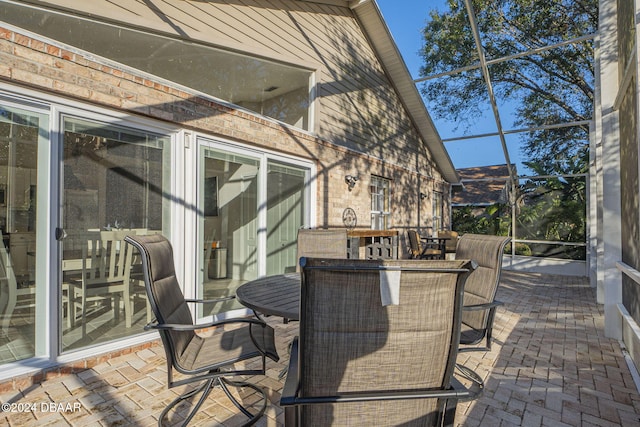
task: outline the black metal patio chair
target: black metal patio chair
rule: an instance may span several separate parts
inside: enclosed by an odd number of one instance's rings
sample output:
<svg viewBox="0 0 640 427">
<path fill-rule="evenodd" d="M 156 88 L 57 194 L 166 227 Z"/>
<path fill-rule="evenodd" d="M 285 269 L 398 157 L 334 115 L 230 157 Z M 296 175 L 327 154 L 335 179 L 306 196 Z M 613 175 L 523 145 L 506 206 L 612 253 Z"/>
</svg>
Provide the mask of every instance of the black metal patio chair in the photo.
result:
<svg viewBox="0 0 640 427">
<path fill-rule="evenodd" d="M 246 318 L 230 319 L 195 325 L 187 303 L 201 303 L 210 301 L 185 299 L 176 277 L 172 247 L 169 241 L 160 234 L 144 236 L 128 236 L 125 240 L 139 250 L 142 262 L 142 269 L 147 296 L 156 319 L 144 328 L 157 330 L 161 336 L 167 359 L 168 387 L 171 388 L 188 384 L 202 382 L 200 386 L 186 391 L 175 399 L 162 411 L 158 423 L 162 426 L 163 419 L 176 405 L 202 392 L 200 398 L 185 418 L 182 425 L 188 424 L 205 400 L 214 386 L 219 385 L 236 407 L 249 418 L 245 425 L 252 425 L 262 416 L 266 408 L 267 397 L 264 390 L 249 382 L 226 379 L 230 377 L 265 374 L 267 357 L 277 362 L 278 356 L 274 341 L 274 330 L 260 319 Z M 230 392 L 229 387 L 249 387 L 261 396 L 261 407 L 252 413 Z M 261 358 L 261 368 L 251 369 L 233 364 L 255 358 Z M 204 336 L 195 332 L 204 328 L 215 328 L 212 334 Z M 173 369 L 186 376 L 178 381 L 173 378 Z M 227 330 L 228 325 L 240 326 Z"/>
</svg>

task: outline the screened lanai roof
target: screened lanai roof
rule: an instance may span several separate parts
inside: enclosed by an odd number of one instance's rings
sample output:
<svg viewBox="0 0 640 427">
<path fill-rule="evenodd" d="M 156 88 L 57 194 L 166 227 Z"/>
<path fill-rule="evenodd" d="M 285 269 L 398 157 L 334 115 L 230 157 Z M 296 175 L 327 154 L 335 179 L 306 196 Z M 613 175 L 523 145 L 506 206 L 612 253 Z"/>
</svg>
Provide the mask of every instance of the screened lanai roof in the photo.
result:
<svg viewBox="0 0 640 427">
<path fill-rule="evenodd" d="M 415 76 L 414 82 L 421 90 L 429 84 L 465 74 L 481 75 L 486 94 L 484 104 L 476 107 L 486 113 L 481 117 L 473 117 L 472 124 L 454 123 L 433 113 L 438 108 L 428 96 L 424 98 L 431 115 L 453 162 L 457 169 L 502 164 L 516 164 L 510 178 L 516 182 L 516 170 L 524 176 L 536 175 L 536 171 L 523 167 L 523 155 L 519 140 L 525 134 L 552 132 L 559 129 L 581 127 L 587 130 L 591 122 L 591 116 L 570 120 L 548 120 L 542 125 L 533 126 L 514 120 L 514 110 L 517 106 L 501 97 L 504 93 L 496 90 L 495 71 L 505 64 L 529 61 L 542 63 L 547 53 L 565 51 L 581 43 L 591 43 L 596 36 L 595 32 L 577 33 L 576 28 L 570 30 L 558 26 L 556 35 L 550 27 L 546 40 L 537 40 L 528 45 L 518 40 L 513 28 L 504 28 L 505 39 L 511 37 L 515 48 L 507 56 L 498 56 L 486 47 L 495 47 L 496 40 L 490 40 L 488 35 L 482 32 L 482 19 L 487 20 L 487 10 L 480 19 L 471 0 L 457 0 L 450 3 L 464 12 L 472 44 L 460 44 L 462 49 L 474 50 L 467 55 L 475 59 L 458 68 L 440 68 L 437 73 L 426 74 L 421 70 L 422 77 Z M 423 23 L 431 19 L 422 10 L 436 9 L 441 13 L 446 11 L 449 2 L 443 0 L 431 2 L 420 11 L 414 10 L 407 4 L 406 16 L 418 13 L 424 15 Z M 556 2 L 558 9 L 549 11 L 549 22 L 553 21 L 553 13 L 587 13 L 583 4 L 580 9 L 575 3 L 562 1 Z M 557 85 L 569 84 L 561 76 L 557 76 Z M 386 7 L 392 7 L 390 2 L 379 0 L 383 5 L 383 16 Z M 404 51 L 405 56 L 418 54 Z M 422 2 L 411 2 L 414 8 Z M 416 37 L 420 39 L 421 33 L 416 30 Z M 526 85 L 537 85 L 534 80 Z M 488 159 L 488 153 L 492 153 L 494 157 Z M 503 11 L 495 9 L 496 15 Z M 588 86 L 590 77 L 585 77 Z M 540 100 L 541 109 L 545 107 Z M 464 156 L 465 162 L 459 161 Z"/>
<path fill-rule="evenodd" d="M 465 47 L 475 51 L 476 62 L 460 69 L 451 69 L 431 75 L 414 79 L 393 39 L 393 31 L 388 28 L 378 5 L 374 0 L 296 0 L 290 3 L 320 3 L 351 8 L 361 23 L 408 112 L 439 167 L 444 179 L 452 183 L 457 183 L 461 180 L 455 169 L 494 164 L 516 164 L 518 172 L 525 173 L 518 158 L 518 136 L 526 132 L 547 131 L 564 127 L 587 126 L 590 120 L 552 122 L 536 127 L 516 128 L 508 121 L 503 102 L 496 93 L 491 68 L 506 62 L 533 55 L 540 55 L 558 48 L 592 39 L 595 34 L 584 34 L 571 38 L 559 34 L 555 43 L 525 47 L 507 57 L 494 57 L 485 51 L 483 37 L 471 0 L 458 0 L 457 5 L 466 10 L 474 45 Z M 116 2 L 105 0 L 82 2 L 71 0 L 28 0 L 24 2 L 71 11 L 89 16 L 96 15 L 118 22 L 123 22 L 188 39 L 195 39 L 215 44 L 219 40 L 208 40 L 206 28 L 210 23 L 206 20 L 216 18 L 215 14 L 191 13 L 185 8 L 176 7 L 175 3 L 164 1 L 143 2 L 132 0 Z M 448 135 L 438 118 L 433 120 L 433 108 L 428 97 L 421 96 L 419 90 L 432 81 L 467 72 L 479 72 L 483 78 L 487 94 L 485 108 L 487 114 L 480 121 L 485 125 L 492 123 L 492 128 L 478 126 Z M 460 164 L 458 153 L 467 154 L 471 152 L 479 155 L 466 157 L 480 162 L 481 154 L 495 153 L 496 157 L 484 164 Z M 416 14 L 404 3 L 393 2 L 394 8 L 406 10 L 406 14 Z M 234 40 L 225 40 L 223 45 L 234 47 Z M 239 50 L 246 51 L 247 47 L 235 41 Z M 424 0 L 430 7 L 438 2 Z M 416 39 L 421 36 L 416 31 Z"/>
<path fill-rule="evenodd" d="M 407 25 L 414 25 L 414 37 L 423 44 L 413 51 L 403 51 L 405 57 L 418 57 L 419 70 L 414 66 L 414 83 L 418 88 L 459 176 L 461 185 L 453 187 L 451 195 L 451 228 L 457 231 L 513 236 L 509 254 L 581 261 L 587 259 L 587 242 L 590 235 L 595 235 L 594 220 L 586 220 L 593 212 L 590 148 L 594 141 L 592 116 L 598 83 L 594 67 L 594 40 L 597 32 L 598 2 L 593 0 L 526 1 L 452 0 L 411 1 L 403 4 L 406 20 L 402 20 L 397 2 L 378 0 L 383 12 L 398 19 L 394 26 L 390 19 L 391 33 L 406 31 Z"/>
</svg>

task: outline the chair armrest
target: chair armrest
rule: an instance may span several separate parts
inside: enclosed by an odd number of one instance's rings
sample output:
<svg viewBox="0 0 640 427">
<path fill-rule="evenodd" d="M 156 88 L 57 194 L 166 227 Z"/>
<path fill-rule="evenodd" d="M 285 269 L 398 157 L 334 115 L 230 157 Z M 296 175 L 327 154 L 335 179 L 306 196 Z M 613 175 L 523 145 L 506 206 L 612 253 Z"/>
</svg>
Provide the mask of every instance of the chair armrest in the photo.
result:
<svg viewBox="0 0 640 427">
<path fill-rule="evenodd" d="M 213 299 L 205 299 L 207 300 L 201 299 L 186 299 L 184 300 L 188 303 L 213 303 L 226 301 L 236 299 L 235 295 L 224 297 Z"/>
<path fill-rule="evenodd" d="M 395 400 L 422 399 L 473 399 L 474 395 L 466 388 L 451 388 L 447 390 L 419 389 L 411 390 L 393 390 L 375 391 L 351 392 L 330 396 L 296 397 L 290 399 L 280 400 L 281 406 L 297 405 L 356 402 L 384 401 Z"/>
<path fill-rule="evenodd" d="M 504 303 L 500 301 L 496 300 L 493 301 L 489 303 L 487 303 L 463 306 L 463 310 L 466 311 L 478 311 L 492 309 L 502 305 L 504 305 Z"/>
<path fill-rule="evenodd" d="M 211 327 L 219 326 L 227 324 L 240 323 L 245 323 L 256 324 L 262 326 L 266 326 L 266 323 L 258 319 L 242 318 L 236 318 L 234 319 L 228 319 L 224 320 L 192 325 L 186 324 L 171 324 L 149 323 L 143 328 L 146 330 L 156 329 L 182 331 L 194 331 Z"/>
<path fill-rule="evenodd" d="M 291 343 L 289 363 L 285 383 L 281 395 L 280 405 L 284 406 L 295 405 L 299 384 L 298 348 L 299 344 L 299 337 L 295 337 Z"/>
<path fill-rule="evenodd" d="M 376 391 L 351 392 L 330 396 L 298 397 L 299 384 L 298 349 L 298 338 L 296 337 L 292 343 L 291 350 L 289 368 L 280 401 L 280 406 L 288 406 L 306 404 L 319 404 L 349 402 L 357 402 L 391 400 L 421 399 L 430 398 L 465 399 L 475 399 L 480 393 L 466 387 L 456 378 L 452 378 L 452 384 L 450 388 L 446 390 L 423 389 L 407 390 L 388 390 Z M 478 386 L 481 392 L 483 385 L 482 380 L 480 380 L 482 384 Z M 474 373 L 476 378 L 480 377 Z"/>
</svg>

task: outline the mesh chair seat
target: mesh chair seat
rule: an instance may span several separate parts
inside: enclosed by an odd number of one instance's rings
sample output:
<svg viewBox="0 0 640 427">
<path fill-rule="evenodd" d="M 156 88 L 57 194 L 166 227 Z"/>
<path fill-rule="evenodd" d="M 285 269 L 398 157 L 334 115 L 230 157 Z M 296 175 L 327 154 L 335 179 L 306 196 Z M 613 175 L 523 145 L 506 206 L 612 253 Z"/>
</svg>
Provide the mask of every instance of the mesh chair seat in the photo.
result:
<svg viewBox="0 0 640 427">
<path fill-rule="evenodd" d="M 183 353 L 177 357 L 176 363 L 185 371 L 198 372 L 221 368 L 236 362 L 261 357 L 262 353 L 258 348 L 262 349 L 271 359 L 278 360 L 273 331 L 272 327 L 254 327 L 251 332 L 249 328 L 241 328 L 204 337 L 196 335 L 186 347 Z M 219 361 L 212 362 L 211 354 L 217 354 L 221 356 Z M 253 339 L 257 342 L 258 346 L 254 345 Z"/>
<path fill-rule="evenodd" d="M 458 232 L 450 230 L 438 230 L 438 238 L 446 238 L 445 245 L 445 252 L 452 254 L 456 252 L 459 235 Z"/>
<path fill-rule="evenodd" d="M 347 233 L 346 229 L 299 229 L 297 237 L 297 246 L 296 271 L 300 271 L 298 262 L 301 257 L 309 257 L 346 259 L 348 250 L 347 245 Z"/>
</svg>

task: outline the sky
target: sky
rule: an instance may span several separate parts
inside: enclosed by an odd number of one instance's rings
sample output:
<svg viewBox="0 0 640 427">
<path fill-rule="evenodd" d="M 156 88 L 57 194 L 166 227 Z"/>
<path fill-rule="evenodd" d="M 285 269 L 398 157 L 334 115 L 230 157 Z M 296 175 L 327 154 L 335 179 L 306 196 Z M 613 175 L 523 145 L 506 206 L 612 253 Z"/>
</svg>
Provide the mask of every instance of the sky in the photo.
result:
<svg viewBox="0 0 640 427">
<path fill-rule="evenodd" d="M 419 52 L 422 45 L 422 38 L 421 31 L 424 27 L 428 19 L 430 11 L 434 9 L 441 11 L 447 10 L 446 0 L 377 0 L 378 5 L 413 79 L 420 78 L 419 72 L 422 61 Z M 493 137 L 444 143 L 446 148 L 456 168 L 502 164 L 506 162 L 498 137 Z M 466 135 L 496 132 L 495 120 L 487 101 L 487 111 L 484 117 L 475 122 L 473 128 L 469 128 L 431 116 L 442 139 L 454 138 Z M 517 136 L 511 136 L 508 140 L 510 158 L 512 162 L 519 163 L 519 151 L 517 147 Z M 501 121 L 504 129 L 512 129 L 511 120 L 506 111 L 501 111 Z M 429 102 L 425 99 L 425 104 L 429 111 Z M 521 164 L 517 168 L 521 170 Z"/>
</svg>

